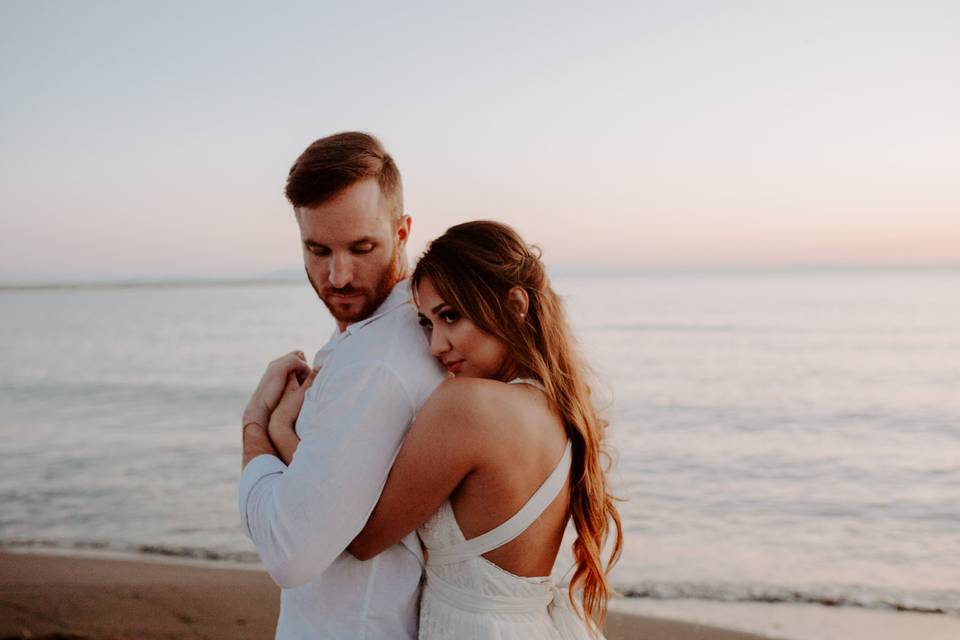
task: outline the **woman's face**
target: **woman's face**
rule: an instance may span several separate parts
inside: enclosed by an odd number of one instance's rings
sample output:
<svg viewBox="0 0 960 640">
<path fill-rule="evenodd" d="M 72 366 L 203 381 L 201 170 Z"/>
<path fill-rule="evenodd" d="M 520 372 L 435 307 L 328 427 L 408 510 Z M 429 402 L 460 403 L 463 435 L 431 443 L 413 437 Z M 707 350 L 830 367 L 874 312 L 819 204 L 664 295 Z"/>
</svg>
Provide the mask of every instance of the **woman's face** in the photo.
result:
<svg viewBox="0 0 960 640">
<path fill-rule="evenodd" d="M 425 327 L 429 338 L 431 354 L 439 360 L 452 375 L 481 378 L 495 378 L 502 368 L 508 354 L 506 345 L 498 338 L 481 330 L 440 297 L 429 278 L 424 277 L 417 287 L 417 304 L 419 311 L 420 324 Z"/>
</svg>

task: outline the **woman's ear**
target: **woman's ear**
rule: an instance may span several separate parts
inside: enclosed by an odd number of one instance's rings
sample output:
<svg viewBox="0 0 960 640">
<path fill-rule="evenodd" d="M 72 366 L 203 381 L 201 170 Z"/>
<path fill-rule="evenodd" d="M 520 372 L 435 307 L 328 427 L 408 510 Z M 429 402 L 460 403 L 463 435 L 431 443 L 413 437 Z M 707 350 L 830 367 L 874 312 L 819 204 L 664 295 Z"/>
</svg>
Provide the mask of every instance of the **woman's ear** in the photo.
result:
<svg viewBox="0 0 960 640">
<path fill-rule="evenodd" d="M 524 319 L 526 315 L 529 305 L 529 298 L 525 289 L 520 286 L 514 286 L 507 292 L 507 307 L 516 313 L 520 319 Z"/>
</svg>

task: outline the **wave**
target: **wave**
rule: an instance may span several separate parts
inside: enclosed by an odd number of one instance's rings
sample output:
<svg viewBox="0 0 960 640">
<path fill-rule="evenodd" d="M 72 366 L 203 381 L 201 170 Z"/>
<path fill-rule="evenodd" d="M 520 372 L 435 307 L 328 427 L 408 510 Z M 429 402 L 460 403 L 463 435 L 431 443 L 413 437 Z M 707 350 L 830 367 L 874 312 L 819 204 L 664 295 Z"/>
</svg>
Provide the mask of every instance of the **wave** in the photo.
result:
<svg viewBox="0 0 960 640">
<path fill-rule="evenodd" d="M 126 544 L 95 540 L 83 540 L 63 541 L 28 539 L 0 541 L 0 549 L 12 549 L 16 550 L 29 549 L 57 551 L 101 552 L 112 554 L 122 554 L 160 556 L 182 559 L 221 562 L 233 562 L 253 565 L 259 563 L 258 554 L 252 552 L 158 544 Z"/>
<path fill-rule="evenodd" d="M 900 591 L 850 585 L 824 586 L 800 589 L 776 585 L 715 582 L 642 582 L 618 589 L 621 595 L 628 598 L 643 598 L 661 600 L 690 599 L 729 602 L 814 604 L 824 606 L 857 608 L 960 616 L 960 590 Z"/>
</svg>

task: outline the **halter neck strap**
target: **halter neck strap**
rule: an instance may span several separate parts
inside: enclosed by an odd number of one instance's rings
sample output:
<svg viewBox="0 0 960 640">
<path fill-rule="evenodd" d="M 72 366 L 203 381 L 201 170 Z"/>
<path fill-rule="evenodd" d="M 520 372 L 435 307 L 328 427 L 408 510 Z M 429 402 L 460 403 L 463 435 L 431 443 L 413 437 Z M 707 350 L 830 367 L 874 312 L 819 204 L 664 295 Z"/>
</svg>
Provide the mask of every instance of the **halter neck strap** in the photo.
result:
<svg viewBox="0 0 960 640">
<path fill-rule="evenodd" d="M 520 378 L 518 377 L 507 382 L 507 384 L 524 384 L 532 386 L 542 391 L 546 391 L 543 385 L 540 381 L 532 378 Z"/>
</svg>

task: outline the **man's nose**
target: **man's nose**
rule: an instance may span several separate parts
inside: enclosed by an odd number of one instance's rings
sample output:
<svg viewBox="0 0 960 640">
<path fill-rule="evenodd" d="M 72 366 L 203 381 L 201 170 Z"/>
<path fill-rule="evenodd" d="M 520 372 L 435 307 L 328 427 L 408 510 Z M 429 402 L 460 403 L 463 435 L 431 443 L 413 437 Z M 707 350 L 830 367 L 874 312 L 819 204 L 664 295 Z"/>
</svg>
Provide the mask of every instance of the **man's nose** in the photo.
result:
<svg viewBox="0 0 960 640">
<path fill-rule="evenodd" d="M 352 261 L 348 256 L 330 256 L 329 275 L 329 283 L 335 288 L 342 288 L 349 284 L 352 280 L 352 273 L 353 269 Z"/>
</svg>

